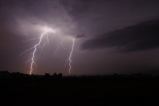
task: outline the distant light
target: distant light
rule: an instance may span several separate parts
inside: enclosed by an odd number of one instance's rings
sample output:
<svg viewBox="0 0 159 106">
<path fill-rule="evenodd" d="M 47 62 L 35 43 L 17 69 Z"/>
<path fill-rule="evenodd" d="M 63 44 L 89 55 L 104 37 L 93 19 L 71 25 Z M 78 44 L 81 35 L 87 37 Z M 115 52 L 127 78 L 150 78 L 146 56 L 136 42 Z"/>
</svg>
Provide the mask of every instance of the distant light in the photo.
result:
<svg viewBox="0 0 159 106">
<path fill-rule="evenodd" d="M 50 26 L 39 26 L 37 27 L 40 32 L 45 33 L 57 33 L 57 29 L 49 27 Z"/>
<path fill-rule="evenodd" d="M 50 33 L 48 32 L 52 33 L 56 33 L 56 30 L 46 26 L 44 26 L 42 30 L 44 31 L 42 32 Z"/>
</svg>

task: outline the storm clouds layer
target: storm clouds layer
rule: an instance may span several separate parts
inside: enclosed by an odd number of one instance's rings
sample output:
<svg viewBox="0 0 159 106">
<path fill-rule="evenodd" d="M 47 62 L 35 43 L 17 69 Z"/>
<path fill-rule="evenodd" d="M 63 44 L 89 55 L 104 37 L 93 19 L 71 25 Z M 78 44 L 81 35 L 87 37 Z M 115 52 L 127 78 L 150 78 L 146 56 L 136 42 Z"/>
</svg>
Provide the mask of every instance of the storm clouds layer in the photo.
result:
<svg viewBox="0 0 159 106">
<path fill-rule="evenodd" d="M 147 50 L 152 49 L 159 48 L 159 41 L 158 43 L 159 37 L 159 20 L 151 20 L 153 21 L 149 21 L 143 22 L 139 24 L 131 26 L 117 30 L 101 35 L 96 36 L 96 37 L 89 40 L 85 42 L 82 46 L 83 49 L 96 49 L 109 48 L 114 47 L 117 49 L 125 51 L 136 51 Z"/>
<path fill-rule="evenodd" d="M 60 30 L 60 38 L 50 38 L 50 43 L 44 42 L 38 50 L 36 61 L 35 72 L 36 74 L 61 72 L 62 73 L 67 74 L 67 70 L 65 70 L 67 57 L 71 46 L 71 42 L 67 41 L 62 42 L 61 39 L 65 40 L 65 36 L 76 37 L 77 39 L 73 56 L 72 70 L 74 75 L 78 75 L 85 74 L 83 75 L 122 73 L 136 73 L 140 72 L 145 73 L 151 73 L 155 74 L 158 73 L 159 65 L 159 42 L 158 44 L 159 36 L 159 0 L 35 0 L 0 0 L 0 70 L 18 71 L 19 72 L 27 73 L 32 49 L 33 45 L 36 43 L 41 32 L 37 31 L 36 26 L 41 26 L 46 25 Z"/>
</svg>

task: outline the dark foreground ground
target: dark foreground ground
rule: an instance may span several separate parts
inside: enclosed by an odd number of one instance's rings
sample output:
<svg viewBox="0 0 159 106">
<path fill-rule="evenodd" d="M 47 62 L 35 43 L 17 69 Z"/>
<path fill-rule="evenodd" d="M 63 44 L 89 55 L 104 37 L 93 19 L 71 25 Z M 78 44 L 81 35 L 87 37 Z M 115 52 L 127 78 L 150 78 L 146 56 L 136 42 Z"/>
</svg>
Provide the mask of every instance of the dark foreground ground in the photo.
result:
<svg viewBox="0 0 159 106">
<path fill-rule="evenodd" d="M 123 75 L 101 76 L 94 76 L 90 77 L 86 76 L 80 77 L 62 77 L 62 75 L 57 75 L 49 76 L 51 75 L 39 76 L 32 76 L 16 73 L 10 74 L 6 72 L 0 72 L 0 106 L 8 106 L 9 103 L 13 106 L 33 106 L 31 105 L 37 106 L 41 105 L 46 106 L 143 106 L 147 105 L 150 106 L 159 106 L 159 76 L 142 75 L 138 74 L 132 75 Z"/>
</svg>

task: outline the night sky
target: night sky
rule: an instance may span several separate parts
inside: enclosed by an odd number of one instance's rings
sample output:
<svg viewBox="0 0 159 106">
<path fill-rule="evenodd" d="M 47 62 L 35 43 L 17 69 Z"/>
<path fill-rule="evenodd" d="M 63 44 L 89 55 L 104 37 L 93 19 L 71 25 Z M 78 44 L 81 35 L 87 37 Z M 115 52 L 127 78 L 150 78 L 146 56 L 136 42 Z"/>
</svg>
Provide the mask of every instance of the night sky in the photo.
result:
<svg viewBox="0 0 159 106">
<path fill-rule="evenodd" d="M 48 26 L 56 29 L 60 32 L 54 38 L 50 33 L 48 38 L 44 39 L 36 54 L 36 62 L 34 74 L 53 73 L 60 73 L 67 74 L 66 64 L 72 43 L 66 37 L 72 37 L 76 38 L 75 47 L 72 59 L 72 74 L 77 75 L 86 75 L 109 74 L 118 73 L 122 74 L 124 73 L 128 74 L 135 73 L 144 73 L 159 74 L 159 64 L 159 0 L 0 0 L 0 66 L 0 70 L 7 70 L 11 72 L 17 72 L 28 73 L 31 55 L 33 50 L 32 47 L 36 44 L 41 33 L 37 28 L 37 26 Z"/>
</svg>

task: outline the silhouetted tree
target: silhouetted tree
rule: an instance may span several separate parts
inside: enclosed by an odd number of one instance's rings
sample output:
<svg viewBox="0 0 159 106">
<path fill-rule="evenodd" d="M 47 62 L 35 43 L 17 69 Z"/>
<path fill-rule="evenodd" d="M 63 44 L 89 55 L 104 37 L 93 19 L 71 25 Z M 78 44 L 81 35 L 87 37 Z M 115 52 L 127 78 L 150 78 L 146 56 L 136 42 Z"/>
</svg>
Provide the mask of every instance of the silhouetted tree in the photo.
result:
<svg viewBox="0 0 159 106">
<path fill-rule="evenodd" d="M 50 77 L 50 74 L 49 73 L 45 73 L 45 77 Z"/>
<path fill-rule="evenodd" d="M 63 76 L 62 73 L 59 73 L 58 76 L 60 78 L 64 77 Z"/>
</svg>

